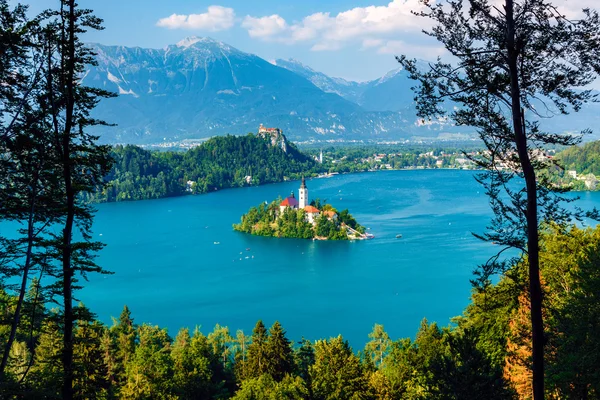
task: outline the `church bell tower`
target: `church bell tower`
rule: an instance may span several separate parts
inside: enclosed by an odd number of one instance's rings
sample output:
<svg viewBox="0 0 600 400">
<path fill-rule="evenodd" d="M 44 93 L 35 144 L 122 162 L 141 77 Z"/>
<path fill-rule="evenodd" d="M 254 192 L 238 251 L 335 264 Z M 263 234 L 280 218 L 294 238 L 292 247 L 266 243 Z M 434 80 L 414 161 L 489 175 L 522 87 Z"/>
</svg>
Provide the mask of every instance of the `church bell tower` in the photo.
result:
<svg viewBox="0 0 600 400">
<path fill-rule="evenodd" d="M 305 183 L 305 179 L 303 176 L 302 180 L 301 185 L 299 189 L 299 207 L 300 209 L 304 209 L 308 204 L 308 190 Z"/>
</svg>

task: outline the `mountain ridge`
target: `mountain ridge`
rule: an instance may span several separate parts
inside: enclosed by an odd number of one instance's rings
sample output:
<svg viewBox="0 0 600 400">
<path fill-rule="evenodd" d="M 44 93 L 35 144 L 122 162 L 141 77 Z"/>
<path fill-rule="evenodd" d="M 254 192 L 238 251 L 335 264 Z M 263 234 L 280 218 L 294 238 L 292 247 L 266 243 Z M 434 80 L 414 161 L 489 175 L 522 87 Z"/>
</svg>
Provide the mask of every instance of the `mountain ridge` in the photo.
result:
<svg viewBox="0 0 600 400">
<path fill-rule="evenodd" d="M 394 111 L 378 111 L 366 110 L 358 104 L 331 92 L 324 91 L 299 74 L 272 64 L 259 57 L 210 38 L 190 37 L 161 49 L 145 49 L 140 47 L 110 46 L 94 43 L 89 45 L 97 55 L 98 65 L 89 68 L 82 79 L 84 84 L 108 90 L 119 94 L 118 99 L 109 99 L 99 104 L 94 116 L 116 124 L 118 128 L 104 128 L 99 132 L 104 142 L 143 143 L 206 137 L 230 133 L 243 134 L 256 129 L 260 123 L 282 128 L 291 140 L 397 138 L 410 136 L 411 123 L 406 118 L 416 119 Z"/>
<path fill-rule="evenodd" d="M 367 82 L 357 82 L 327 76 L 296 60 L 277 60 L 271 62 L 211 38 L 190 36 L 176 43 L 158 49 L 88 44 L 96 54 L 97 66 L 89 66 L 82 78 L 83 84 L 104 89 L 120 95 L 115 99 L 103 100 L 94 111 L 93 117 L 117 124 L 117 127 L 102 127 L 95 131 L 104 143 L 122 143 L 143 144 L 204 138 L 227 134 L 243 134 L 255 131 L 260 124 L 280 127 L 291 141 L 356 140 L 399 140 L 428 138 L 465 139 L 474 137 L 474 131 L 467 127 L 457 127 L 443 119 L 424 123 L 417 118 L 414 102 L 413 83 L 404 69 L 396 68 L 380 78 Z M 600 126 L 597 104 L 583 107 L 584 112 L 568 118 L 562 117 L 544 122 L 550 129 L 567 132 Z M 424 69 L 426 61 L 419 61 Z"/>
</svg>

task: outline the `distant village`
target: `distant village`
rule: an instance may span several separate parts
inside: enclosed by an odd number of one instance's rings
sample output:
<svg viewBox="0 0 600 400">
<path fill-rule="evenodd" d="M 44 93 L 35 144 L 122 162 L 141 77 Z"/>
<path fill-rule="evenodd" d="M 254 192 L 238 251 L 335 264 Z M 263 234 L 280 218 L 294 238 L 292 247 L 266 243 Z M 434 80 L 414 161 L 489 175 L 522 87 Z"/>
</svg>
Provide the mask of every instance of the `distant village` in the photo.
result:
<svg viewBox="0 0 600 400">
<path fill-rule="evenodd" d="M 479 168 L 473 160 L 489 156 L 489 152 L 474 150 L 465 153 L 458 151 L 431 150 L 420 152 L 414 150 L 405 152 L 383 152 L 357 157 L 351 157 L 343 155 L 344 151 L 343 147 L 333 154 L 320 150 L 311 156 L 316 163 L 330 165 L 328 172 L 321 173 L 317 177 L 327 177 L 346 172 L 410 169 L 438 169 L 442 168 L 471 170 Z M 276 127 L 266 127 L 261 123 L 258 129 L 257 136 L 268 138 L 273 146 L 280 147 L 283 151 L 287 152 L 288 143 L 281 129 Z M 144 146 L 168 150 L 173 149 L 188 150 L 200 145 L 208 139 L 188 139 L 177 142 L 167 142 Z M 579 175 L 575 170 L 565 171 L 565 177 L 570 180 L 582 182 L 587 190 L 596 190 L 599 182 L 598 178 L 592 174 Z M 497 161 L 497 170 L 515 170 L 519 167 L 510 161 L 512 155 L 508 154 L 503 161 Z M 531 156 L 538 161 L 552 160 L 555 150 L 543 151 L 536 150 Z M 414 143 L 407 140 L 394 142 L 379 143 L 379 145 L 409 145 Z M 348 149 L 357 149 L 356 144 L 363 141 L 348 141 L 348 144 L 354 144 Z M 253 176 L 244 177 L 246 184 L 251 184 Z M 191 192 L 193 184 L 190 180 L 187 184 L 187 191 Z M 428 142 L 431 146 L 436 142 Z M 363 143 L 367 145 L 374 145 L 371 143 Z"/>
</svg>

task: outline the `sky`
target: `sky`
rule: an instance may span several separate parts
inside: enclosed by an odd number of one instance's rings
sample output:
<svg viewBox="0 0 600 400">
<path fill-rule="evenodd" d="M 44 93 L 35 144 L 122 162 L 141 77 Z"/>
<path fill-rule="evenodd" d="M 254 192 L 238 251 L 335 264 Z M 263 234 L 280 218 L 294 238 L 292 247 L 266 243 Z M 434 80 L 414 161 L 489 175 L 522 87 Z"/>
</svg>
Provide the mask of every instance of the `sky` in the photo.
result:
<svg viewBox="0 0 600 400">
<path fill-rule="evenodd" d="M 404 54 L 412 58 L 431 60 L 447 54 L 438 42 L 421 32 L 429 27 L 428 20 L 413 15 L 410 11 L 419 11 L 423 6 L 418 0 L 211 0 L 78 0 L 81 7 L 93 9 L 96 15 L 104 19 L 105 30 L 86 34 L 83 40 L 110 45 L 137 46 L 147 48 L 162 48 L 190 36 L 208 36 L 224 42 L 245 52 L 252 53 L 270 61 L 280 58 L 287 59 L 292 58 L 328 75 L 358 81 L 366 81 L 378 78 L 399 66 L 393 56 Z M 598 7 L 595 0 L 553 0 L 567 16 L 577 16 L 583 7 Z M 58 0 L 32 0 L 23 2 L 30 5 L 31 12 L 36 13 L 46 8 L 56 7 Z"/>
</svg>

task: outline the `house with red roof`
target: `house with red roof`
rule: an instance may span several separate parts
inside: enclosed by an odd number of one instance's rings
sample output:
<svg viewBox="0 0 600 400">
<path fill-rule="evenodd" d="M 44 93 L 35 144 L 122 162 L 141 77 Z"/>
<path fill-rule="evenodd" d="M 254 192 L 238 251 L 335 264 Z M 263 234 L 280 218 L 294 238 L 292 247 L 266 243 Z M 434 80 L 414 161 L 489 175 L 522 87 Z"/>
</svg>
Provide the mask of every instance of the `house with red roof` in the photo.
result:
<svg viewBox="0 0 600 400">
<path fill-rule="evenodd" d="M 320 210 L 313 206 L 309 205 L 304 208 L 304 209 L 307 219 L 309 223 L 314 224 L 316 219 L 320 212 Z"/>
<path fill-rule="evenodd" d="M 287 208 L 298 209 L 299 205 L 298 201 L 295 197 L 293 191 L 290 196 L 286 197 L 280 204 L 280 213 L 282 214 L 285 210 Z"/>
<path fill-rule="evenodd" d="M 304 177 L 303 176 L 299 190 L 299 200 L 296 199 L 293 192 L 280 203 L 280 215 L 284 213 L 287 208 L 296 209 L 302 209 L 305 211 L 306 219 L 311 224 L 316 224 L 316 220 L 319 215 L 324 215 L 330 220 L 336 219 L 337 215 L 335 211 L 327 210 L 329 211 L 321 211 L 317 208 L 309 204 L 308 195 L 308 191 Z"/>
<path fill-rule="evenodd" d="M 329 219 L 330 220 L 336 219 L 337 217 L 337 215 L 335 211 L 331 210 L 326 210 L 328 211 L 323 211 L 323 215 Z"/>
</svg>

